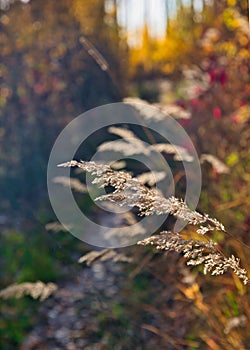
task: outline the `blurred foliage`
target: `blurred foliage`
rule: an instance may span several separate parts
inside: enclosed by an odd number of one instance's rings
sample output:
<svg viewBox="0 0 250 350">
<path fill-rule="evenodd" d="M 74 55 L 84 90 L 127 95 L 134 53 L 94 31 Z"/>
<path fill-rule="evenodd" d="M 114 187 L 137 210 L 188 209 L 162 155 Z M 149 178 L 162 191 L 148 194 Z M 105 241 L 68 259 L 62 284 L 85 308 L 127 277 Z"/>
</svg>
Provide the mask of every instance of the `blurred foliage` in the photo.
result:
<svg viewBox="0 0 250 350">
<path fill-rule="evenodd" d="M 205 2 L 202 12 L 194 12 L 194 8 L 180 6 L 176 16 L 168 20 L 165 37 L 161 40 L 152 38 L 146 22 L 142 30 L 142 43 L 129 49 L 123 29 L 118 26 L 116 1 L 111 11 L 106 9 L 104 0 L 70 1 L 33 0 L 26 4 L 14 0 L 7 11 L 0 10 L 0 189 L 1 231 L 0 240 L 1 288 L 13 282 L 34 281 L 54 281 L 64 276 L 68 265 L 74 265 L 74 253 L 86 248 L 66 232 L 57 233 L 55 238 L 44 230 L 43 225 L 53 218 L 46 193 L 46 168 L 50 150 L 60 130 L 77 115 L 93 107 L 106 103 L 118 101 L 125 95 L 128 82 L 137 84 L 137 94 L 151 102 L 158 100 L 169 101 L 169 96 L 161 93 L 154 81 L 159 78 L 172 81 L 172 102 L 191 112 L 192 119 L 181 123 L 192 138 L 199 154 L 207 153 L 215 155 L 229 166 L 230 174 L 220 174 L 209 164 L 203 164 L 203 190 L 201 196 L 200 207 L 223 222 L 232 236 L 215 236 L 220 247 L 240 257 L 244 267 L 249 268 L 250 197 L 250 156 L 249 152 L 250 90 L 250 56 L 247 0 L 229 0 Z M 162 256 L 140 248 L 130 248 L 137 260 L 137 266 L 127 267 L 131 283 L 123 286 L 124 306 L 118 303 L 111 309 L 111 322 L 105 314 L 100 314 L 99 339 L 105 332 L 109 334 L 109 348 L 116 348 L 118 342 L 124 350 L 135 343 L 127 343 L 125 329 L 129 328 L 131 320 L 138 326 L 143 320 L 143 327 L 153 334 L 159 349 L 164 349 L 166 344 L 187 349 L 246 349 L 249 344 L 249 321 L 227 331 L 231 319 L 249 314 L 249 294 L 237 279 L 227 275 L 216 279 L 197 275 L 198 271 L 191 275 L 184 268 L 180 258 Z M 36 302 L 27 298 L 18 301 L 0 302 L 0 349 L 16 349 L 22 343 L 26 333 L 36 321 L 33 310 L 37 310 Z M 103 70 L 82 43 L 81 38 L 89 40 L 108 63 L 108 70 Z M 119 332 L 110 332 L 118 324 Z M 152 88 L 146 84 L 150 79 Z"/>
<path fill-rule="evenodd" d="M 1 95 L 0 102 L 1 108 L 0 117 L 1 125 L 0 130 L 1 144 L 1 191 L 8 200 L 1 204 L 2 209 L 13 207 L 19 211 L 21 205 L 25 205 L 25 201 L 38 205 L 45 190 L 45 171 L 50 149 L 60 129 L 80 113 L 90 108 L 106 103 L 119 100 L 123 87 L 124 79 L 120 79 L 122 72 L 120 68 L 120 61 L 126 58 L 125 46 L 119 36 L 119 30 L 113 22 L 105 20 L 103 13 L 97 11 L 103 1 L 90 1 L 81 6 L 82 2 L 65 0 L 58 2 L 35 0 L 27 4 L 15 2 L 8 11 L 1 11 L 0 28 L 1 57 L 0 66 L 1 79 L 0 83 Z M 90 55 L 80 41 L 82 36 L 92 41 L 98 50 L 107 58 L 113 73 L 111 78 L 108 71 L 102 71 L 100 67 Z M 119 82 L 119 93 L 113 82 Z M 95 35 L 100 29 L 101 35 Z M 93 17 L 93 13 L 99 14 Z"/>
<path fill-rule="evenodd" d="M 166 35 L 163 39 L 159 39 L 151 37 L 146 23 L 142 31 L 142 40 L 140 45 L 131 48 L 130 59 L 130 74 L 132 79 L 138 79 L 153 76 L 166 76 L 181 73 L 184 65 L 200 64 L 201 60 L 216 53 L 233 57 L 238 50 L 237 55 L 246 61 L 249 59 L 249 55 L 246 23 L 248 12 L 248 0 L 243 0 L 239 2 L 228 1 L 228 7 L 226 1 L 214 2 L 210 6 L 204 2 L 202 11 L 194 12 L 194 8 L 181 6 L 178 11 L 175 17 L 169 19 L 166 31 Z M 232 34 L 235 30 L 237 31 L 236 42 Z M 209 28 L 214 28 L 216 31 L 207 32 Z M 219 40 L 216 49 L 213 43 Z M 206 34 L 209 34 L 209 39 L 205 41 Z M 247 17 L 241 17 L 242 13 Z"/>
</svg>

